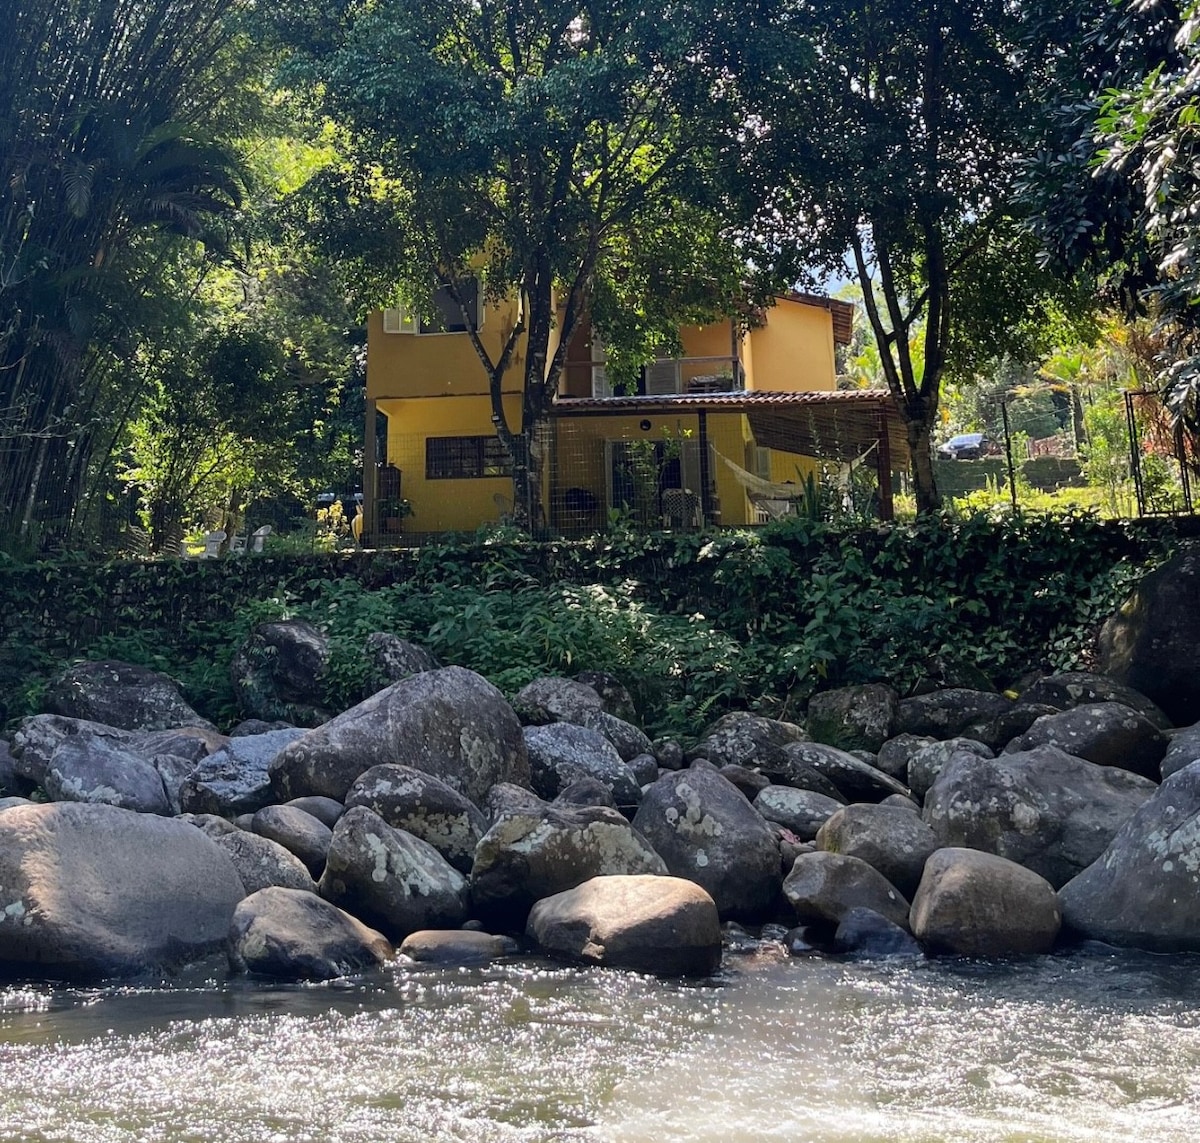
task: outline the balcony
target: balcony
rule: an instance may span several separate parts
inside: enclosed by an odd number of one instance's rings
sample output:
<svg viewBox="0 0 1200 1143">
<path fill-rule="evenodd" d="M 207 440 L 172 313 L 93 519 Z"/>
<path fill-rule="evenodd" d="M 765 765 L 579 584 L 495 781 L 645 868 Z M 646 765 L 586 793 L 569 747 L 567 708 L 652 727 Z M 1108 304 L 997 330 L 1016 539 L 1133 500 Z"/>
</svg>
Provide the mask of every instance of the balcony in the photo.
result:
<svg viewBox="0 0 1200 1143">
<path fill-rule="evenodd" d="M 712 357 L 659 358 L 642 367 L 635 394 L 653 396 L 742 392 L 745 388 L 745 375 L 741 360 L 730 356 Z M 565 365 L 560 390 L 560 396 L 602 398 L 623 395 L 620 391 L 615 392 L 609 380 L 605 360 L 570 361 Z"/>
</svg>

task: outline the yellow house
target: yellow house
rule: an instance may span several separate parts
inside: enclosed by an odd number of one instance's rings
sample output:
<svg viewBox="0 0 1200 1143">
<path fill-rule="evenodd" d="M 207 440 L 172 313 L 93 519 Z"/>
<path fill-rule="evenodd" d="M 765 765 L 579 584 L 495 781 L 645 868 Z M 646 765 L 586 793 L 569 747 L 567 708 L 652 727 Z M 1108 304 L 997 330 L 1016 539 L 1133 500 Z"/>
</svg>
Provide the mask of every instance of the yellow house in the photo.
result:
<svg viewBox="0 0 1200 1143">
<path fill-rule="evenodd" d="M 593 531 L 618 512 L 645 526 L 686 528 L 709 524 L 752 525 L 793 510 L 803 499 L 806 478 L 820 459 L 866 463 L 878 473 L 880 515 L 890 516 L 892 466 L 903 459 L 904 435 L 887 393 L 836 391 L 835 347 L 851 340 L 853 306 L 821 296 L 789 292 L 751 323 L 737 318 L 680 330 L 681 357 L 655 360 L 644 368 L 635 393 L 614 393 L 605 366 L 603 347 L 584 322 L 569 345 L 553 415 L 542 436 L 544 523 L 554 532 Z M 397 309 L 373 312 L 368 319 L 366 471 L 378 477 L 364 480 L 366 531 L 386 541 L 389 532 L 424 533 L 473 529 L 511 514 L 513 491 L 508 458 L 492 424 L 487 376 L 458 309 L 446 306 L 436 319 L 423 321 Z M 476 296 L 467 314 L 494 360 L 516 321 L 515 304 L 486 304 Z M 525 347 L 520 341 L 504 384 L 503 401 L 510 426 L 519 425 Z M 387 431 L 374 431 L 383 413 Z"/>
</svg>

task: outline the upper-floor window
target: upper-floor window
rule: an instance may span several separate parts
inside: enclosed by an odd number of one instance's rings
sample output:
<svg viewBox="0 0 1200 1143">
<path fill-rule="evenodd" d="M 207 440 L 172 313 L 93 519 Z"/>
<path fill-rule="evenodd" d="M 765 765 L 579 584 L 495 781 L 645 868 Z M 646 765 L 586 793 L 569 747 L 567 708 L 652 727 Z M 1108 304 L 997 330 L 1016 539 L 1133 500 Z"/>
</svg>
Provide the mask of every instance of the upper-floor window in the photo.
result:
<svg viewBox="0 0 1200 1143">
<path fill-rule="evenodd" d="M 426 479 L 463 479 L 487 477 L 511 477 L 511 460 L 503 444 L 497 436 L 475 436 L 471 437 L 432 437 L 426 439 Z"/>
<path fill-rule="evenodd" d="M 458 291 L 461 304 L 452 297 L 449 287 L 444 286 L 435 291 L 432 297 L 432 314 L 428 316 L 419 315 L 409 307 L 394 307 L 383 310 L 384 333 L 435 335 L 436 334 L 459 333 L 482 328 L 484 317 L 484 302 L 479 280 L 473 277 L 460 285 Z"/>
</svg>

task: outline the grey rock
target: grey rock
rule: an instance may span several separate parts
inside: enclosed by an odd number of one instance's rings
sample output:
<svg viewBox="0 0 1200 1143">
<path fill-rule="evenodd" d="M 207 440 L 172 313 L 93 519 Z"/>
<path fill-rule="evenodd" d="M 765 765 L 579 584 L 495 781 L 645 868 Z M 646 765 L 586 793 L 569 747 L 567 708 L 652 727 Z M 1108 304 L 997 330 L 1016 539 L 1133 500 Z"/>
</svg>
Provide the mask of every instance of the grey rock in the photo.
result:
<svg viewBox="0 0 1200 1143">
<path fill-rule="evenodd" d="M 893 806 L 905 809 L 918 815 L 921 813 L 921 806 L 912 798 L 897 794 L 893 794 L 884 799 L 879 804 L 885 806 Z"/>
<path fill-rule="evenodd" d="M 972 848 L 997 854 L 1035 871 L 1058 888 L 1096 860 L 1124 823 L 1153 792 L 1155 783 L 1120 769 L 1099 766 L 1067 754 L 1054 747 L 1043 746 L 1027 752 L 1007 754 L 991 761 L 963 753 L 955 754 L 925 798 L 923 815 L 943 846 Z"/>
<path fill-rule="evenodd" d="M 911 908 L 912 933 L 933 951 L 980 957 L 1047 953 L 1054 947 L 1061 925 L 1061 913 L 1054 888 L 1037 873 L 998 856 L 970 849 L 944 848 L 931 856 Z"/>
<path fill-rule="evenodd" d="M 532 681 L 520 690 L 513 700 L 513 707 L 522 722 L 531 725 L 544 725 L 556 722 L 580 723 L 587 714 L 604 711 L 603 701 L 597 691 L 584 683 L 565 678 L 543 677 Z"/>
<path fill-rule="evenodd" d="M 165 729 L 186 726 L 215 727 L 196 713 L 184 700 L 176 683 L 165 675 L 137 665 L 114 661 L 99 661 L 75 664 L 51 682 L 43 699 L 47 713 L 95 722 L 128 731 Z"/>
<path fill-rule="evenodd" d="M 50 800 L 106 804 L 143 813 L 169 815 L 172 811 L 160 773 L 151 763 L 110 741 L 100 738 L 75 738 L 62 741 L 51 758 L 41 782 Z"/>
<path fill-rule="evenodd" d="M 961 752 L 987 759 L 994 757 L 992 749 L 979 741 L 962 737 L 954 737 L 941 742 L 935 742 L 919 748 L 910 756 L 907 775 L 909 788 L 914 797 L 924 798 L 952 757 Z"/>
<path fill-rule="evenodd" d="M 815 694 L 809 701 L 806 719 L 806 731 L 814 741 L 830 745 L 846 751 L 861 750 L 876 752 L 888 739 L 899 701 L 896 692 L 885 684 L 874 683 L 849 686 Z"/>
<path fill-rule="evenodd" d="M 135 732 L 129 743 L 129 749 L 149 760 L 160 755 L 172 755 L 188 760 L 194 765 L 226 745 L 229 740 L 228 736 L 203 726 L 185 726 L 166 730 Z"/>
<path fill-rule="evenodd" d="M 566 721 L 547 725 L 526 727 L 523 732 L 533 789 L 542 799 L 554 799 L 563 787 L 583 777 L 594 778 L 609 787 L 618 806 L 635 806 L 641 799 L 640 787 L 635 777 L 614 747 L 598 732 Z"/>
<path fill-rule="evenodd" d="M 1097 860 L 1059 890 L 1065 926 L 1082 936 L 1112 944 L 1165 952 L 1200 951 L 1200 765 L 1192 764 L 1173 774 L 1127 819 Z"/>
<path fill-rule="evenodd" d="M 342 800 L 355 779 L 373 766 L 388 763 L 403 765 L 434 775 L 479 806 L 490 788 L 498 782 L 529 784 L 529 763 L 519 722 L 501 693 L 481 676 L 457 666 L 419 674 L 394 684 L 284 748 L 270 767 L 274 786 L 282 801 L 311 793 Z"/>
<path fill-rule="evenodd" d="M 817 743 L 796 743 L 785 748 L 783 754 L 793 768 L 792 776 L 802 767 L 809 767 L 831 783 L 847 802 L 865 801 L 876 802 L 893 793 L 908 795 L 909 788 L 874 767 L 837 748 Z M 798 784 L 793 781 L 785 784 Z"/>
<path fill-rule="evenodd" d="M 340 802 L 334 799 L 317 795 L 311 795 L 292 799 L 284 804 L 290 807 L 301 810 L 316 818 L 331 829 L 344 812 L 345 806 Z"/>
<path fill-rule="evenodd" d="M 789 744 L 807 740 L 807 734 L 797 725 L 746 712 L 733 712 L 723 716 L 705 730 L 699 742 L 689 754 L 688 758 L 704 758 L 718 767 L 728 764 L 735 764 L 761 770 L 768 775 L 783 762 L 782 749 Z"/>
<path fill-rule="evenodd" d="M 866 804 L 852 804 L 839 809 L 824 822 L 814 839 L 819 850 L 856 857 L 867 862 L 910 899 L 920 883 L 926 860 L 940 846 L 933 829 L 907 808 Z"/>
<path fill-rule="evenodd" d="M 753 803 L 759 792 L 771 785 L 770 780 L 762 773 L 737 764 L 727 764 L 719 768 L 718 772 L 742 792 L 745 797 Z"/>
<path fill-rule="evenodd" d="M 263 734 L 271 731 L 294 728 L 294 724 L 281 720 L 266 720 L 254 718 L 247 718 L 236 724 L 229 732 L 229 738 L 243 737 Z"/>
<path fill-rule="evenodd" d="M 332 831 L 315 817 L 301 810 L 283 805 L 273 805 L 262 808 L 253 815 L 251 828 L 254 833 L 277 843 L 300 859 L 314 877 L 319 875 L 325 864 L 327 854 L 332 838 Z"/>
<path fill-rule="evenodd" d="M 868 908 L 856 907 L 848 910 L 839 921 L 833 940 L 833 950 L 838 953 L 873 959 L 887 957 L 918 957 L 922 955 L 921 947 L 905 929 L 882 915 Z"/>
<path fill-rule="evenodd" d="M 1116 702 L 1136 710 L 1162 731 L 1173 726 L 1167 715 L 1147 696 L 1134 688 L 1106 675 L 1083 671 L 1060 672 L 1039 678 L 1020 694 L 1020 704 L 1046 704 L 1063 711 L 1076 706 L 1108 702 Z"/>
<path fill-rule="evenodd" d="M 578 779 L 562 789 L 552 803 L 556 805 L 575 806 L 589 805 L 596 806 L 605 806 L 616 810 L 617 806 L 610 787 L 596 779 L 587 777 Z"/>
<path fill-rule="evenodd" d="M 802 924 L 838 924 L 855 908 L 869 908 L 902 928 L 908 928 L 908 903 L 903 894 L 874 868 L 858 858 L 820 851 L 799 855 L 783 884 L 783 892 Z"/>
<path fill-rule="evenodd" d="M 605 711 L 627 722 L 636 723 L 637 719 L 636 707 L 630 691 L 615 677 L 603 671 L 581 671 L 574 680 L 592 688 L 600 697 Z"/>
<path fill-rule="evenodd" d="M 894 725 L 896 733 L 907 733 L 917 735 L 929 735 L 938 739 L 947 739 L 961 734 L 968 727 L 974 724 L 988 722 L 1004 713 L 1012 704 L 1011 700 L 1000 694 L 964 688 L 950 688 L 902 700 L 898 706 Z"/>
<path fill-rule="evenodd" d="M 182 784 L 179 797 L 181 807 L 185 812 L 235 816 L 242 813 L 253 813 L 274 801 L 269 767 L 285 746 L 303 737 L 306 732 L 302 729 L 292 728 L 230 739 L 227 745 L 200 761 Z"/>
<path fill-rule="evenodd" d="M 911 785 L 908 776 L 908 765 L 910 757 L 922 747 L 938 741 L 927 735 L 901 734 L 887 740 L 880 748 L 876 756 L 876 767 L 897 780 Z"/>
<path fill-rule="evenodd" d="M 694 768 L 664 777 L 649 787 L 633 823 L 665 862 L 669 873 L 701 884 L 714 899 L 722 919 L 756 919 L 772 908 L 777 898 L 780 884 L 779 849 L 774 835 L 761 816 L 732 784 L 712 770 Z"/>
<path fill-rule="evenodd" d="M 617 751 L 623 761 L 628 763 L 640 755 L 649 754 L 653 748 L 651 741 L 641 729 L 605 711 L 588 711 L 580 719 L 578 724 L 601 734 Z"/>
<path fill-rule="evenodd" d="M 482 807 L 490 826 L 502 818 L 515 814 L 528 813 L 540 813 L 547 805 L 529 789 L 510 783 L 497 783 L 488 791 Z"/>
<path fill-rule="evenodd" d="M 8 743 L 0 739 L 0 796 L 11 795 L 16 792 L 20 779 L 16 769 L 16 763 L 11 754 Z"/>
<path fill-rule="evenodd" d="M 516 955 L 520 950 L 517 942 L 506 936 L 460 929 L 456 930 L 423 930 L 407 935 L 398 951 L 415 962 L 442 965 L 477 965 Z"/>
<path fill-rule="evenodd" d="M 394 950 L 385 937 L 313 893 L 298 889 L 274 886 L 261 889 L 241 901 L 234 913 L 228 938 L 230 964 L 234 971 L 287 980 L 328 980 L 376 967 L 389 959 Z"/>
<path fill-rule="evenodd" d="M 471 877 L 472 898 L 479 915 L 507 925 L 523 925 L 533 902 L 574 887 L 594 877 L 624 874 L 666 874 L 665 862 L 620 813 L 607 807 L 544 805 L 500 816 L 478 845 Z"/>
<path fill-rule="evenodd" d="M 184 812 L 179 815 L 177 820 L 188 822 L 205 833 L 214 840 L 218 840 L 223 836 L 242 832 L 237 825 L 227 819 L 215 815 L 205 814 L 192 814 Z"/>
<path fill-rule="evenodd" d="M 329 659 L 328 638 L 305 620 L 293 619 L 259 624 L 236 651 L 230 665 L 233 687 L 241 708 L 250 716 L 268 722 L 281 721 L 300 726 L 316 726 L 328 720 L 329 713 L 324 704 L 324 679 Z"/>
<path fill-rule="evenodd" d="M 370 688 L 372 692 L 390 684 L 427 671 L 440 669 L 441 664 L 429 651 L 398 636 L 388 633 L 377 632 L 368 635 L 365 646 L 366 657 L 372 666 L 376 684 Z"/>
<path fill-rule="evenodd" d="M 450 864 L 463 873 L 470 873 L 477 844 L 488 828 L 487 820 L 479 809 L 460 793 L 431 775 L 405 766 L 381 765 L 370 769 L 356 779 L 346 796 L 346 808 L 364 806 L 376 813 L 390 826 L 407 832 L 433 846 Z"/>
<path fill-rule="evenodd" d="M 280 844 L 262 836 L 233 828 L 228 831 L 209 835 L 230 855 L 248 896 L 262 889 L 273 886 L 316 893 L 316 885 L 303 862 Z"/>
<path fill-rule="evenodd" d="M 0 811 L 9 809 L 24 805 L 32 805 L 36 804 L 28 799 L 17 796 L 9 796 L 7 797 L 0 797 Z"/>
<path fill-rule="evenodd" d="M 813 841 L 824 822 L 842 807 L 842 803 L 819 793 L 782 786 L 769 785 L 754 798 L 753 806 L 765 819 L 784 826 L 801 841 Z"/>
<path fill-rule="evenodd" d="M 1001 751 L 1012 740 L 1026 733 L 1038 719 L 1045 715 L 1058 713 L 1062 708 L 1044 703 L 1032 703 L 1021 701 L 1006 711 L 987 722 L 974 724 L 964 730 L 963 737 L 977 741 L 987 746 L 993 754 Z"/>
<path fill-rule="evenodd" d="M 1165 779 L 1195 761 L 1200 760 L 1200 723 L 1179 730 L 1170 737 L 1168 748 L 1160 767 L 1161 777 Z"/>
<path fill-rule="evenodd" d="M 60 803 L 17 807 L 4 811 L 0 839 L 0 883 L 4 888 L 0 925 L 0 974 L 8 977 L 28 975 L 58 979 L 88 979 L 129 976 L 170 967 L 207 954 L 223 945 L 235 907 L 244 895 L 241 881 L 226 852 L 200 831 L 184 822 L 98 804 Z"/>
<path fill-rule="evenodd" d="M 710 896 L 699 886 L 685 879 L 659 876 L 609 876 L 592 879 L 572 889 L 538 901 L 529 915 L 526 933 L 547 954 L 588 963 L 663 975 L 705 976 L 714 973 L 720 965 L 722 937 L 716 906 Z"/>
<path fill-rule="evenodd" d="M 660 768 L 665 770 L 676 771 L 683 769 L 685 764 L 685 756 L 682 746 L 676 741 L 672 739 L 658 739 L 653 742 L 653 753 Z"/>
<path fill-rule="evenodd" d="M 1116 767 L 1157 780 L 1160 775 L 1160 766 L 1168 745 L 1166 736 L 1137 711 L 1115 702 L 1082 705 L 1037 719 L 1026 733 L 1013 741 L 1004 749 L 1006 753 L 1029 750 L 1042 745 L 1056 746 L 1065 752 L 1100 765 Z"/>
<path fill-rule="evenodd" d="M 422 929 L 456 927 L 466 920 L 471 906 L 468 881 L 431 846 L 405 831 L 394 829 L 365 806 L 349 807 L 335 826 L 324 872 L 319 883 L 319 894 L 396 940 Z"/>
<path fill-rule="evenodd" d="M 657 780 L 659 773 L 658 762 L 651 752 L 638 756 L 629 761 L 628 765 L 640 788 Z"/>
<path fill-rule="evenodd" d="M 147 760 L 159 775 L 167 801 L 169 814 L 173 816 L 182 812 L 181 793 L 184 783 L 197 764 L 189 758 L 171 754 L 155 754 Z"/>
<path fill-rule="evenodd" d="M 22 719 L 13 735 L 10 748 L 15 772 L 18 777 L 34 785 L 42 785 L 52 756 L 61 744 L 69 739 L 81 741 L 99 740 L 132 751 L 137 739 L 133 733 L 91 721 L 50 714 L 41 714 Z"/>
</svg>

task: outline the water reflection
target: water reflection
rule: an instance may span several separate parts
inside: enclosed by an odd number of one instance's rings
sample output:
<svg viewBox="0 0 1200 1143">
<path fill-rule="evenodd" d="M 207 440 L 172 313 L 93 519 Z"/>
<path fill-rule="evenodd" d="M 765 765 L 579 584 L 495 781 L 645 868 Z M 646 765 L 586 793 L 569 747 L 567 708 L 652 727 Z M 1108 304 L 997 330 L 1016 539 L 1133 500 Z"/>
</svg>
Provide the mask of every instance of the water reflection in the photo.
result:
<svg viewBox="0 0 1200 1143">
<path fill-rule="evenodd" d="M 1192 1139 L 1200 1110 L 1200 962 L 1091 952 L 991 966 L 967 962 L 868 964 L 738 957 L 713 985 L 672 984 L 621 973 L 520 964 L 451 972 L 401 967 L 331 986 L 277 988 L 199 976 L 172 985 L 105 990 L 0 989 L 0 1139 L 84 1143 L 213 1140 L 261 1143 L 458 1140 L 545 1143 L 576 1140 L 861 1143 L 1052 1143 Z"/>
</svg>

